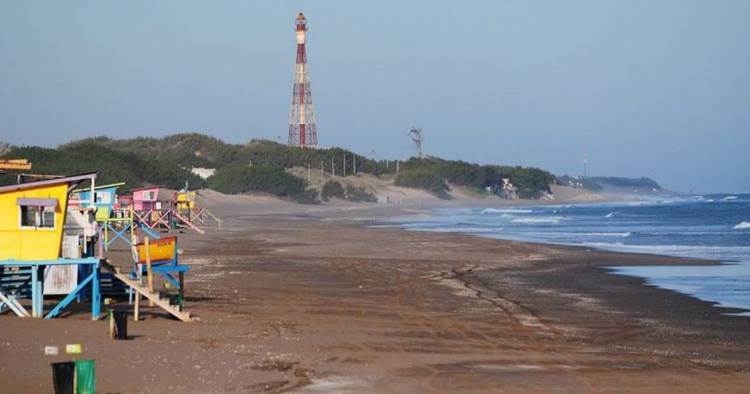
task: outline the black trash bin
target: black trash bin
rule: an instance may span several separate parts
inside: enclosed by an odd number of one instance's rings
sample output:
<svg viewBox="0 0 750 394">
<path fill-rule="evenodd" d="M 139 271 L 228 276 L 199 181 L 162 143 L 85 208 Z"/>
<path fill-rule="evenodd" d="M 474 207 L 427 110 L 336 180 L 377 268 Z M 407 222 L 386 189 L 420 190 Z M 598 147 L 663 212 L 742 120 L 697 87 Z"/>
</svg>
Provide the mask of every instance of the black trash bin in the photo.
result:
<svg viewBox="0 0 750 394">
<path fill-rule="evenodd" d="M 127 330 L 127 319 L 128 311 L 113 311 L 113 316 L 115 323 L 115 328 L 116 332 L 115 335 L 115 339 L 124 340 L 128 339 Z"/>
<path fill-rule="evenodd" d="M 75 366 L 73 362 L 60 362 L 56 363 L 50 363 L 53 371 L 53 376 L 54 394 L 74 394 L 74 376 Z"/>
</svg>

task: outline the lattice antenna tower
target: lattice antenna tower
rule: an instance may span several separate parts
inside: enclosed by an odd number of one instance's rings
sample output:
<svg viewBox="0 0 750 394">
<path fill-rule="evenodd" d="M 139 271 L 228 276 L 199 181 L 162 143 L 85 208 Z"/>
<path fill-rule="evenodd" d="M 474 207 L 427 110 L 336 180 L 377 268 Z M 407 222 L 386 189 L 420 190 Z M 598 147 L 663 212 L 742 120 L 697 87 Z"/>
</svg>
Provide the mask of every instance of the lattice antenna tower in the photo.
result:
<svg viewBox="0 0 750 394">
<path fill-rule="evenodd" d="M 412 141 L 415 145 L 417 155 L 420 159 L 423 158 L 422 148 L 423 138 L 422 134 L 422 130 L 412 127 L 408 134 Z"/>
</svg>

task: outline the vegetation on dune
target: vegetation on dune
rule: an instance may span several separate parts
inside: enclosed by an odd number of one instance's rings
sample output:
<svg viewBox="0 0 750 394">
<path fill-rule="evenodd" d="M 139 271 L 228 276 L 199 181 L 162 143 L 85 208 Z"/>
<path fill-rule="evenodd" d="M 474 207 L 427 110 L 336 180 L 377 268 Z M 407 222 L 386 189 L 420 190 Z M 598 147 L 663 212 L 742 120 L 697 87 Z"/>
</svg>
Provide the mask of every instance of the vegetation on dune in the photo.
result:
<svg viewBox="0 0 750 394">
<path fill-rule="evenodd" d="M 543 194 L 551 192 L 549 185 L 554 182 L 554 176 L 547 171 L 532 167 L 490 166 L 496 170 L 500 178 L 509 178 L 516 188 L 519 198 L 534 199 L 540 198 Z"/>
<path fill-rule="evenodd" d="M 212 189 L 223 193 L 232 194 L 248 192 L 253 191 L 270 193 L 282 197 L 294 197 L 300 195 L 305 192 L 307 186 L 306 182 L 302 179 L 289 174 L 281 168 L 264 165 L 255 165 L 251 166 L 243 165 L 229 165 L 218 170 L 213 176 L 208 179 L 208 187 Z"/>
<path fill-rule="evenodd" d="M 566 175 L 555 178 L 558 184 L 576 187 L 593 192 L 599 192 L 606 191 L 610 188 L 619 188 L 644 191 L 660 191 L 664 189 L 655 181 L 647 177 L 637 178 L 611 177 L 573 177 Z"/>
<path fill-rule="evenodd" d="M 313 195 L 319 195 L 324 199 L 336 197 L 357 201 L 376 201 L 375 196 L 363 189 L 327 183 L 321 190 L 308 190 L 307 182 L 286 172 L 288 168 L 297 167 L 319 169 L 341 176 L 353 174 L 355 162 L 357 172 L 375 175 L 395 174 L 396 167 L 392 161 L 375 161 L 341 148 L 319 149 L 306 149 L 279 144 L 268 140 L 254 140 L 247 144 L 230 144 L 204 134 L 187 133 L 158 138 L 147 137 L 119 140 L 103 137 L 88 138 L 62 145 L 56 149 L 33 147 L 6 147 L 4 157 L 22 157 L 30 159 L 34 164 L 34 172 L 65 175 L 97 170 L 100 174 L 99 183 L 126 182 L 128 188 L 151 184 L 159 184 L 171 188 L 181 188 L 187 180 L 191 188 L 208 187 L 224 193 L 262 192 L 311 202 Z M 522 198 L 537 198 L 549 190 L 549 184 L 555 179 L 550 173 L 536 168 L 530 168 L 472 164 L 467 162 L 430 157 L 426 158 L 412 158 L 400 164 L 401 173 L 395 178 L 396 185 L 424 189 L 442 198 L 448 198 L 449 184 L 479 189 L 500 184 L 502 178 L 509 178 Z M 214 176 L 204 181 L 189 170 L 194 167 L 213 168 L 217 170 Z M 15 178 L 0 175 L 0 182 L 11 183 Z"/>
<path fill-rule="evenodd" d="M 120 182 L 126 183 L 122 190 L 138 187 L 144 184 L 155 184 L 174 189 L 182 188 L 187 180 L 194 189 L 204 186 L 204 181 L 189 171 L 169 161 L 129 152 L 114 151 L 95 144 L 82 142 L 66 145 L 56 149 L 36 147 L 12 147 L 2 156 L 10 158 L 28 158 L 33 164 L 33 172 L 41 174 L 69 175 L 94 171 L 98 171 L 97 183 L 102 184 Z M 15 182 L 15 177 L 7 175 L 0 181 L 6 184 Z"/>
<path fill-rule="evenodd" d="M 195 167 L 218 168 L 230 165 L 263 165 L 281 168 L 304 167 L 320 168 L 322 166 L 326 172 L 332 172 L 332 162 L 334 172 L 339 175 L 353 172 L 353 165 L 356 160 L 357 171 L 376 175 L 394 171 L 394 165 L 387 166 L 385 162 L 377 162 L 341 148 L 319 149 L 307 149 L 284 145 L 269 140 L 254 140 L 246 144 L 230 144 L 204 134 L 192 133 L 182 133 L 160 138 L 141 137 L 123 140 L 117 140 L 104 137 L 91 138 L 67 144 L 61 147 L 73 146 L 81 144 L 95 144 L 115 151 L 135 153 L 165 159 L 187 168 Z M 344 160 L 346 160 L 346 169 L 344 169 Z"/>
<path fill-rule="evenodd" d="M 400 172 L 395 179 L 394 183 L 398 186 L 423 189 L 442 199 L 446 199 L 450 198 L 448 192 L 449 188 L 443 177 L 438 173 L 428 168 L 414 168 Z"/>
<path fill-rule="evenodd" d="M 338 182 L 334 180 L 329 180 L 322 186 L 321 191 L 321 196 L 324 201 L 328 201 L 332 198 L 346 199 L 345 191 L 342 185 Z"/>
<path fill-rule="evenodd" d="M 187 168 L 198 167 L 217 168 L 235 162 L 239 145 L 228 144 L 218 139 L 207 135 L 195 133 L 182 133 L 161 138 L 145 137 L 138 137 L 130 139 L 113 139 L 106 137 L 95 137 L 76 141 L 60 146 L 60 150 L 78 146 L 99 146 L 111 151 L 130 153 L 165 160 Z"/>
<path fill-rule="evenodd" d="M 522 198 L 534 199 L 550 191 L 549 186 L 555 178 L 551 173 L 537 168 L 529 167 L 517 167 L 493 165 L 482 165 L 459 161 L 429 157 L 427 158 L 412 158 L 404 163 L 402 167 L 404 171 L 396 178 L 397 185 L 422 188 L 436 194 L 447 193 L 448 185 L 442 186 L 436 177 L 453 185 L 475 188 L 481 188 L 500 184 L 503 178 L 509 179 L 517 188 L 518 195 Z"/>
<path fill-rule="evenodd" d="M 662 188 L 657 182 L 649 178 L 644 177 L 640 178 L 609 177 L 587 177 L 588 180 L 601 184 L 624 188 L 647 189 L 661 190 Z"/>
<path fill-rule="evenodd" d="M 367 191 L 364 187 L 360 186 L 359 187 L 349 184 L 346 188 L 345 192 L 347 200 L 354 202 L 377 202 L 377 197 L 373 194 Z"/>
</svg>

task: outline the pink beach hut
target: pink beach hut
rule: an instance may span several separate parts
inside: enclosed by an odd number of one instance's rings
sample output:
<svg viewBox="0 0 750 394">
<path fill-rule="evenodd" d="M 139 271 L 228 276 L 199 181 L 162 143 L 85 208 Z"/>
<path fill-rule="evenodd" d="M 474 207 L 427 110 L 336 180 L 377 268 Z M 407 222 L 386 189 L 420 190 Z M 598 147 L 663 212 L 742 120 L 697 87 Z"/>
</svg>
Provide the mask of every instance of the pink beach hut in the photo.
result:
<svg viewBox="0 0 750 394">
<path fill-rule="evenodd" d="M 151 186 L 132 190 L 133 196 L 132 201 L 134 210 L 139 211 L 158 210 L 170 208 L 174 201 L 174 191 L 165 188 L 161 186 Z"/>
</svg>

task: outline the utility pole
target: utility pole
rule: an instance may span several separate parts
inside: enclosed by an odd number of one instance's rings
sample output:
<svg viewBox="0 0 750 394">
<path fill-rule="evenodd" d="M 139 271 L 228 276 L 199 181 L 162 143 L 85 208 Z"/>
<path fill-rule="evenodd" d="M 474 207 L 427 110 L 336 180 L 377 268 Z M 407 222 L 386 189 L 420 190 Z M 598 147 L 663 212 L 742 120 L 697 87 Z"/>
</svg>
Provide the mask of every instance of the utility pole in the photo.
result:
<svg viewBox="0 0 750 394">
<path fill-rule="evenodd" d="M 333 156 L 331 159 L 331 170 L 332 176 L 335 176 L 335 162 Z"/>
<path fill-rule="evenodd" d="M 346 156 L 344 153 L 343 158 L 343 174 L 342 176 L 346 177 Z"/>
<path fill-rule="evenodd" d="M 353 175 L 356 175 L 357 172 L 356 167 L 356 155 L 357 154 L 353 155 Z"/>
</svg>

